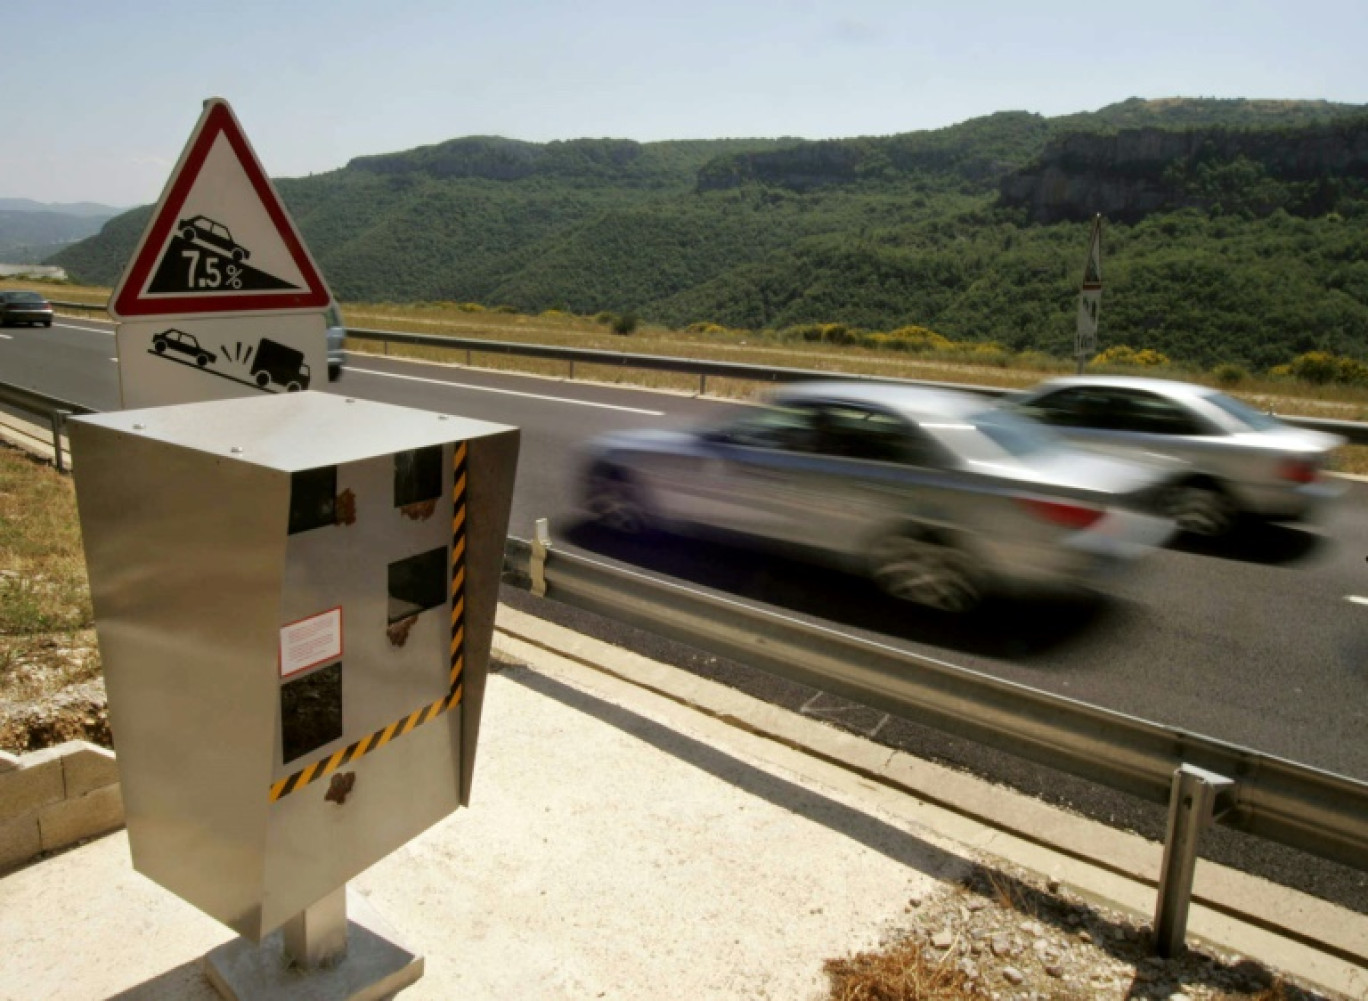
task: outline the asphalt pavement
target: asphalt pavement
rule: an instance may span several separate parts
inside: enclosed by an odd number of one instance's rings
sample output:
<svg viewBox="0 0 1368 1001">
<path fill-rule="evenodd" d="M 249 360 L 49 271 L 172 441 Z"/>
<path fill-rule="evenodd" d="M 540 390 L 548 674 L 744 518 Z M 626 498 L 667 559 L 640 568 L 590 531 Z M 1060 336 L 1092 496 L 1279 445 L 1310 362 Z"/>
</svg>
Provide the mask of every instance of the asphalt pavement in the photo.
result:
<svg viewBox="0 0 1368 1001">
<path fill-rule="evenodd" d="M 350 886 L 424 959 L 425 975 L 399 995 L 405 1001 L 424 999 L 741 998 L 814 999 L 825 997 L 824 960 L 869 947 L 916 918 L 908 900 L 946 891 L 976 862 L 1001 859 L 1145 921 L 1153 908 L 1160 847 L 896 751 L 501 606 L 471 803 L 351 881 Z M 203 955 L 234 937 L 227 929 L 133 871 L 121 831 L 33 863 L 0 879 L 0 999 L 7 1001 L 211 1001 L 218 997 L 203 973 Z M 1194 935 L 1350 997 L 1368 993 L 1368 918 L 1204 862 L 1189 927 Z"/>
</svg>

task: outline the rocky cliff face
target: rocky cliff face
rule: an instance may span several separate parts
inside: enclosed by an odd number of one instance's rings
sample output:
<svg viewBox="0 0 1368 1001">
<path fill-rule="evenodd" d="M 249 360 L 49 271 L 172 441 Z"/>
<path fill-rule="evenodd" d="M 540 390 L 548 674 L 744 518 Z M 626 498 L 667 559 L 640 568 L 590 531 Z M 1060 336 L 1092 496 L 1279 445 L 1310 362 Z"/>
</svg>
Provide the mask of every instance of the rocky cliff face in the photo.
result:
<svg viewBox="0 0 1368 1001">
<path fill-rule="evenodd" d="M 1051 140 L 1035 163 L 1002 179 L 999 194 L 1004 205 L 1025 208 L 1034 222 L 1089 219 L 1095 212 L 1119 221 L 1135 221 L 1151 213 L 1191 207 L 1266 214 L 1278 208 L 1303 215 L 1332 211 L 1342 196 L 1362 193 L 1368 180 L 1368 116 L 1331 124 L 1292 129 L 1250 130 L 1211 129 L 1172 131 L 1148 128 L 1121 131 L 1115 134 L 1073 133 Z"/>
</svg>

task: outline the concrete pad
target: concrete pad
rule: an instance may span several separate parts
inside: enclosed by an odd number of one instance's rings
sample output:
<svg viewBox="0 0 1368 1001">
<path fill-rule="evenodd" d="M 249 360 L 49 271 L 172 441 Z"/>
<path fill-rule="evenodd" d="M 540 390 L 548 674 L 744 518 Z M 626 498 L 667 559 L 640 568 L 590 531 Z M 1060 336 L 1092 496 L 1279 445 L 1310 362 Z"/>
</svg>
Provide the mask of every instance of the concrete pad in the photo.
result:
<svg viewBox="0 0 1368 1001">
<path fill-rule="evenodd" d="M 423 974 L 424 960 L 403 945 L 397 934 L 362 896 L 349 890 L 346 894 L 347 917 L 346 956 L 334 964 L 306 970 L 292 968 L 285 957 L 283 932 L 273 931 L 259 945 L 239 937 L 211 951 L 205 958 L 204 970 L 208 979 L 227 1001 L 380 1001 L 415 983 Z"/>
<path fill-rule="evenodd" d="M 742 997 L 817 998 L 824 991 L 823 959 L 875 945 L 914 895 L 929 896 L 967 865 L 916 828 L 860 808 L 857 798 L 816 792 L 794 772 L 681 732 L 649 706 L 625 707 L 536 671 L 514 667 L 490 678 L 472 803 L 356 878 L 352 883 L 426 961 L 426 975 L 400 995 L 407 1001 L 490 998 L 681 997 L 699 1001 Z M 201 969 L 201 957 L 235 935 L 131 870 L 125 835 L 121 832 L 29 866 L 0 881 L 0 997 L 73 1001 L 113 997 L 126 1001 L 218 1001 Z"/>
</svg>

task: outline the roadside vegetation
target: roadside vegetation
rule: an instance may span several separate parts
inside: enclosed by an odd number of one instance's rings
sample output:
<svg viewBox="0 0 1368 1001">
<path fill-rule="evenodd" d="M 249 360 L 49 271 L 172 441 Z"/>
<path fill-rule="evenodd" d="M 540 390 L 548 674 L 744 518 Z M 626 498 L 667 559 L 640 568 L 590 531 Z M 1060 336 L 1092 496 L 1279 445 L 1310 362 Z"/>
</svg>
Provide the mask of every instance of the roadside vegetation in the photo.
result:
<svg viewBox="0 0 1368 1001">
<path fill-rule="evenodd" d="M 19 754 L 75 738 L 109 745 L 110 737 L 72 478 L 14 448 L 0 446 L 0 750 Z"/>
</svg>

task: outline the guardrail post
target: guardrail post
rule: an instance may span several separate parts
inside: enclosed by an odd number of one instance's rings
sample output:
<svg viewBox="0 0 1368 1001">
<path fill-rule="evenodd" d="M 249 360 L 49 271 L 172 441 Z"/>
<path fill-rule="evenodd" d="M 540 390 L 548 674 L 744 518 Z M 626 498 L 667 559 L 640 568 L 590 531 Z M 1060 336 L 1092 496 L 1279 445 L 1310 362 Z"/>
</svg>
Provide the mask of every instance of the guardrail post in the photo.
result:
<svg viewBox="0 0 1368 1001">
<path fill-rule="evenodd" d="M 1202 830 L 1233 805 L 1236 783 L 1231 779 L 1185 763 L 1175 772 L 1171 791 L 1168 828 L 1157 899 L 1155 922 L 1155 946 L 1160 956 L 1167 958 L 1177 956 L 1184 950 L 1187 923 L 1196 862 L 1198 840 Z"/>
<path fill-rule="evenodd" d="M 69 411 L 61 410 L 53 410 L 50 414 L 50 422 L 52 431 L 55 465 L 59 472 L 65 471 L 61 438 L 66 418 L 71 415 Z"/>
<path fill-rule="evenodd" d="M 575 381 L 575 359 L 570 359 L 568 363 L 569 371 L 569 381 Z"/>
<path fill-rule="evenodd" d="M 705 373 L 700 373 L 700 383 L 699 396 L 706 396 L 706 381 L 707 377 Z"/>
<path fill-rule="evenodd" d="M 546 558 L 552 545 L 549 534 L 548 519 L 542 518 L 535 522 L 534 535 L 530 545 L 529 575 L 531 582 L 530 592 L 536 597 L 545 597 L 547 590 L 545 571 Z"/>
</svg>

